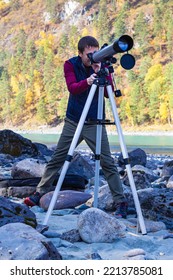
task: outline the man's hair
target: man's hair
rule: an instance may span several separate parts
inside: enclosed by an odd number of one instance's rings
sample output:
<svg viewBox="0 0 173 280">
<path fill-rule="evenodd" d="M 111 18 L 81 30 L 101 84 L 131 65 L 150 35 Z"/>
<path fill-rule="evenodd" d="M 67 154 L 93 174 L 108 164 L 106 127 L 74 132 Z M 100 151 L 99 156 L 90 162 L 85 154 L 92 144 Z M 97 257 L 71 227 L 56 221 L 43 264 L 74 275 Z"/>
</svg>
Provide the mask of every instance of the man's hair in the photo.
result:
<svg viewBox="0 0 173 280">
<path fill-rule="evenodd" d="M 82 53 L 83 53 L 83 52 L 86 47 L 98 47 L 99 49 L 99 44 L 98 42 L 94 37 L 90 36 L 85 36 L 81 38 L 78 43 L 78 51 Z"/>
</svg>

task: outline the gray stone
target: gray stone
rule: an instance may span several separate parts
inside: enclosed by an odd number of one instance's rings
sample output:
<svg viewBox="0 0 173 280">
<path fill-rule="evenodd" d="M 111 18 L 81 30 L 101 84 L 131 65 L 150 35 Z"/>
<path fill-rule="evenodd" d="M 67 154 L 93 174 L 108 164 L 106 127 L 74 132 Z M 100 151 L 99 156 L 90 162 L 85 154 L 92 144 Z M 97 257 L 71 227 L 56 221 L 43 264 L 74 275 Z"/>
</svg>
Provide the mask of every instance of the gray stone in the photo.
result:
<svg viewBox="0 0 173 280">
<path fill-rule="evenodd" d="M 9 197 L 14 197 L 23 198 L 31 195 L 35 192 L 36 188 L 37 187 L 28 186 L 25 186 L 21 187 L 12 187 L 8 188 L 7 195 Z"/>
<path fill-rule="evenodd" d="M 89 208 L 81 213 L 79 216 L 78 221 L 78 227 L 79 233 L 83 241 L 87 243 L 101 243 L 103 242 L 108 243 L 113 242 L 117 239 L 125 237 L 125 232 L 126 228 L 125 225 L 114 217 L 97 208 Z"/>
<path fill-rule="evenodd" d="M 143 249 L 139 248 L 135 248 L 135 249 L 130 250 L 125 253 L 124 256 L 127 257 L 133 257 L 139 255 L 145 255 L 146 253 Z"/>
<path fill-rule="evenodd" d="M 105 186 L 100 187 L 98 197 L 98 207 L 99 209 L 108 211 L 113 210 L 114 206 L 114 202 L 112 194 L 108 185 L 108 184 L 103 185 Z M 91 199 L 94 200 L 94 199 L 95 198 Z"/>
<path fill-rule="evenodd" d="M 13 165 L 11 172 L 13 179 L 15 178 L 19 179 L 20 178 L 25 178 L 40 177 L 43 175 L 44 167 L 45 169 L 45 164 L 44 164 L 38 160 L 34 159 L 24 159 Z"/>
</svg>

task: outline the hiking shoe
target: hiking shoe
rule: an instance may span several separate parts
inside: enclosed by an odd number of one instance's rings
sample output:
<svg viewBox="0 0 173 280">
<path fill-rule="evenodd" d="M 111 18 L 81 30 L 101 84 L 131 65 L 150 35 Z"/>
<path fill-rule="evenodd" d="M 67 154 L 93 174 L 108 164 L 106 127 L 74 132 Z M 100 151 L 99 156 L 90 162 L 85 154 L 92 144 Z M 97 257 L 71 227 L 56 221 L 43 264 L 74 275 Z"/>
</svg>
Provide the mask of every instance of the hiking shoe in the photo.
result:
<svg viewBox="0 0 173 280">
<path fill-rule="evenodd" d="M 121 202 L 117 204 L 115 213 L 114 214 L 116 218 L 126 218 L 127 216 L 127 212 L 128 206 L 127 202 Z"/>
<path fill-rule="evenodd" d="M 39 203 L 41 196 L 39 192 L 35 192 L 32 196 L 28 197 L 25 198 L 24 203 L 25 204 L 28 206 L 31 206 L 32 207 L 36 205 L 39 205 Z"/>
</svg>

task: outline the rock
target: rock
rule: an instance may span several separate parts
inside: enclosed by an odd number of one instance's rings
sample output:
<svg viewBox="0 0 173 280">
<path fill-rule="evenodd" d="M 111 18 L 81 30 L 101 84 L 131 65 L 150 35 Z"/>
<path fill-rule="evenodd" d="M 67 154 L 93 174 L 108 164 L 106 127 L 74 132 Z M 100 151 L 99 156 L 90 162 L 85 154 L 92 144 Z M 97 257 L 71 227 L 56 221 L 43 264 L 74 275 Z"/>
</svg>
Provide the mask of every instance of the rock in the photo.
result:
<svg viewBox="0 0 173 280">
<path fill-rule="evenodd" d="M 7 191 L 6 196 L 10 197 L 14 197 L 23 198 L 30 196 L 35 192 L 36 188 L 37 187 L 28 186 L 25 186 L 21 187 L 9 187 Z"/>
<path fill-rule="evenodd" d="M 147 157 L 145 151 L 141 150 L 143 149 L 138 148 L 128 153 L 131 166 L 133 167 L 135 165 L 141 165 L 146 166 L 147 161 Z M 124 161 L 122 153 L 121 152 L 118 158 L 118 164 L 119 164 L 121 168 L 122 166 L 125 167 Z"/>
<path fill-rule="evenodd" d="M 34 142 L 33 144 L 37 147 L 39 156 L 47 157 L 51 157 L 53 155 L 53 151 L 46 146 L 46 145 L 39 143 Z"/>
<path fill-rule="evenodd" d="M 0 197 L 0 227 L 4 226 L 5 224 L 12 223 L 21 222 L 19 223 L 24 223 L 31 226 L 35 228 L 37 225 L 36 217 L 34 213 L 31 211 L 29 209 L 26 205 L 17 203 L 11 201 L 7 198 L 3 197 Z"/>
<path fill-rule="evenodd" d="M 153 172 L 153 171 L 148 168 L 141 165 L 136 165 L 132 167 L 132 172 L 140 172 L 142 175 L 142 173 L 146 175 L 146 176 L 150 183 L 151 182 L 152 182 L 158 179 L 159 177 L 158 175 Z"/>
<path fill-rule="evenodd" d="M 84 156 L 81 156 L 79 152 L 76 152 L 74 155 L 67 172 L 67 174 L 74 174 L 79 175 L 87 179 L 89 179 L 93 177 L 95 173 L 95 171 L 91 165 L 92 164 L 89 164 L 88 160 L 86 160 Z"/>
<path fill-rule="evenodd" d="M 141 190 L 138 191 L 139 198 L 144 217 L 150 220 L 157 221 L 161 221 L 165 224 L 167 229 L 173 229 L 173 190 L 172 188 L 168 189 L 164 189 L 150 188 L 149 189 Z"/>
<path fill-rule="evenodd" d="M 41 178 L 40 177 L 36 177 L 34 178 L 28 178 L 16 179 L 0 180 L 0 195 L 3 196 L 10 197 L 14 197 L 23 198 L 31 195 L 35 192 L 37 184 L 38 184 Z"/>
<path fill-rule="evenodd" d="M 51 241 L 31 227 L 27 225 L 20 223 L 9 224 L 5 225 L 0 228 L 0 238 L 1 242 L 0 251 L 0 260 L 58 260 L 62 259 L 62 258 L 58 251 Z"/>
<path fill-rule="evenodd" d="M 73 229 L 67 232 L 65 232 L 60 236 L 61 238 L 62 239 L 72 243 L 81 241 L 81 238 L 78 231 L 79 230 Z"/>
<path fill-rule="evenodd" d="M 145 255 L 146 253 L 143 249 L 139 248 L 135 248 L 135 249 L 130 250 L 125 253 L 124 256 L 125 257 L 133 257 L 139 255 Z"/>
<path fill-rule="evenodd" d="M 84 203 L 92 197 L 92 195 L 87 193 L 69 190 L 65 190 L 59 192 L 55 205 L 54 210 L 70 208 L 73 208 Z M 48 209 L 50 203 L 54 192 L 53 191 L 48 193 L 47 193 L 41 197 L 40 202 L 40 207 L 46 210 Z"/>
<path fill-rule="evenodd" d="M 96 252 L 95 252 L 90 255 L 90 259 L 95 260 L 102 260 L 101 256 Z"/>
<path fill-rule="evenodd" d="M 148 188 L 152 187 L 151 186 L 151 184 L 149 180 L 146 175 L 142 172 L 138 171 L 133 171 L 133 177 L 136 189 L 138 190 Z M 130 186 L 130 184 L 128 176 L 126 174 L 122 180 L 123 184 L 127 186 Z"/>
<path fill-rule="evenodd" d="M 150 188 L 152 186 L 151 183 L 159 178 L 159 176 L 155 174 L 152 170 L 150 170 L 147 168 L 141 165 L 136 165 L 132 167 L 132 171 L 133 177 L 135 184 L 137 190 L 141 189 Z M 126 174 L 122 180 L 125 185 L 130 186 L 128 175 Z"/>
<path fill-rule="evenodd" d="M 32 195 L 36 190 L 36 188 L 41 179 L 41 177 L 22 178 L 24 177 L 20 178 L 13 179 L 4 180 L 0 180 L 0 195 L 3 196 L 11 197 L 11 196 L 15 197 L 22 198 Z M 61 187 L 61 190 L 70 190 L 83 191 L 85 190 L 85 186 L 88 182 L 86 179 L 78 175 L 74 175 L 66 174 L 63 183 Z M 56 185 L 58 176 L 57 177 L 53 183 L 54 184 L 49 187 L 51 188 L 47 188 L 47 192 L 52 191 L 54 190 Z M 20 173 L 19 172 L 19 177 L 20 177 Z"/>
<path fill-rule="evenodd" d="M 85 189 L 85 187 L 88 182 L 88 181 L 85 177 L 75 174 L 68 174 L 70 173 L 66 174 L 63 182 L 61 188 L 63 190 L 70 190 L 81 191 Z M 54 190 L 59 178 L 59 174 L 58 174 L 55 179 L 53 183 L 53 189 L 50 190 L 50 191 Z"/>
<path fill-rule="evenodd" d="M 161 174 L 162 177 L 170 178 L 173 174 L 173 160 L 169 161 L 166 161 L 163 166 Z"/>
<path fill-rule="evenodd" d="M 13 165 L 11 172 L 13 179 L 18 178 L 16 179 L 23 178 L 41 177 L 42 177 L 45 166 L 46 165 L 36 159 L 24 159 Z"/>
<path fill-rule="evenodd" d="M 167 188 L 173 188 L 173 174 L 169 179 L 167 184 Z"/>
<path fill-rule="evenodd" d="M 98 208 L 102 210 L 108 211 L 115 210 L 114 207 L 114 203 L 112 194 L 108 185 L 109 184 L 105 184 L 105 185 L 99 188 L 98 199 Z M 91 199 L 94 200 L 94 198 Z"/>
<path fill-rule="evenodd" d="M 6 130 L 0 130 L 0 153 L 9 154 L 13 156 L 19 156 L 23 154 L 32 155 L 38 155 L 38 151 L 36 146 L 30 140 L 25 138 L 18 134 L 10 130 Z"/>
<path fill-rule="evenodd" d="M 144 221 L 147 233 L 152 232 L 157 232 L 162 230 L 166 230 L 166 226 L 163 222 L 159 221 L 153 221 L 145 219 Z M 129 217 L 128 221 L 134 223 L 134 224 L 137 228 L 138 225 L 138 221 L 137 218 L 132 218 L 131 220 Z M 141 232 L 140 226 L 139 228 L 139 232 Z"/>
<path fill-rule="evenodd" d="M 126 228 L 124 224 L 114 217 L 97 208 L 90 208 L 86 210 L 85 210 L 79 215 L 78 222 L 78 227 L 79 233 L 83 241 L 87 243 L 101 243 L 103 242 L 108 243 L 113 242 L 117 239 L 124 237 L 125 237 L 125 230 Z"/>
</svg>

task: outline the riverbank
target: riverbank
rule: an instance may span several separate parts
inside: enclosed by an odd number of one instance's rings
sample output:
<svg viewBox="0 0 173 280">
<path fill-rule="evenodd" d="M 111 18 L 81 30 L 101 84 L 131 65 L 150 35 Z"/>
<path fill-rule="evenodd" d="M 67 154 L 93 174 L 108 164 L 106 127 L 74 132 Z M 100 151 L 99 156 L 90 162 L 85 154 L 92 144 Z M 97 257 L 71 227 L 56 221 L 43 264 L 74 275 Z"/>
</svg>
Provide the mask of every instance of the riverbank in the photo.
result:
<svg viewBox="0 0 173 280">
<path fill-rule="evenodd" d="M 153 125 L 135 126 L 131 126 L 121 125 L 122 129 L 124 135 L 162 135 L 173 136 L 173 126 L 167 125 Z M 56 126 L 42 125 L 33 125 L 25 126 L 27 125 L 19 126 L 13 126 L 9 124 L 7 125 L 0 125 L 0 130 L 7 129 L 13 130 L 15 132 L 21 134 L 35 134 L 39 133 L 46 134 L 57 134 L 61 133 L 64 123 L 65 122 L 61 122 L 60 124 Z M 116 135 L 117 133 L 116 126 L 109 126 L 108 124 L 107 129 L 109 135 Z"/>
<path fill-rule="evenodd" d="M 156 130 L 157 126 L 152 131 L 150 126 L 150 130 L 130 130 L 128 126 L 127 128 L 122 127 L 122 131 L 124 136 L 124 142 L 127 147 L 128 152 L 129 151 L 139 148 L 143 149 L 147 154 L 173 155 L 173 140 L 172 142 L 173 131 L 169 130 L 170 131 L 162 130 Z M 40 143 L 49 146 L 56 145 L 57 143 L 63 128 L 63 122 L 61 124 L 55 127 L 51 127 L 46 125 L 44 126 L 32 126 L 28 129 L 25 127 L 4 127 L 4 129 L 9 129 L 34 142 Z M 112 152 L 117 152 L 121 151 L 119 137 L 116 130 L 116 126 L 107 126 L 109 143 L 110 143 L 110 147 Z M 84 150 L 89 149 L 84 140 L 77 148 Z M 0 126 L 0 130 L 2 129 Z"/>
</svg>

